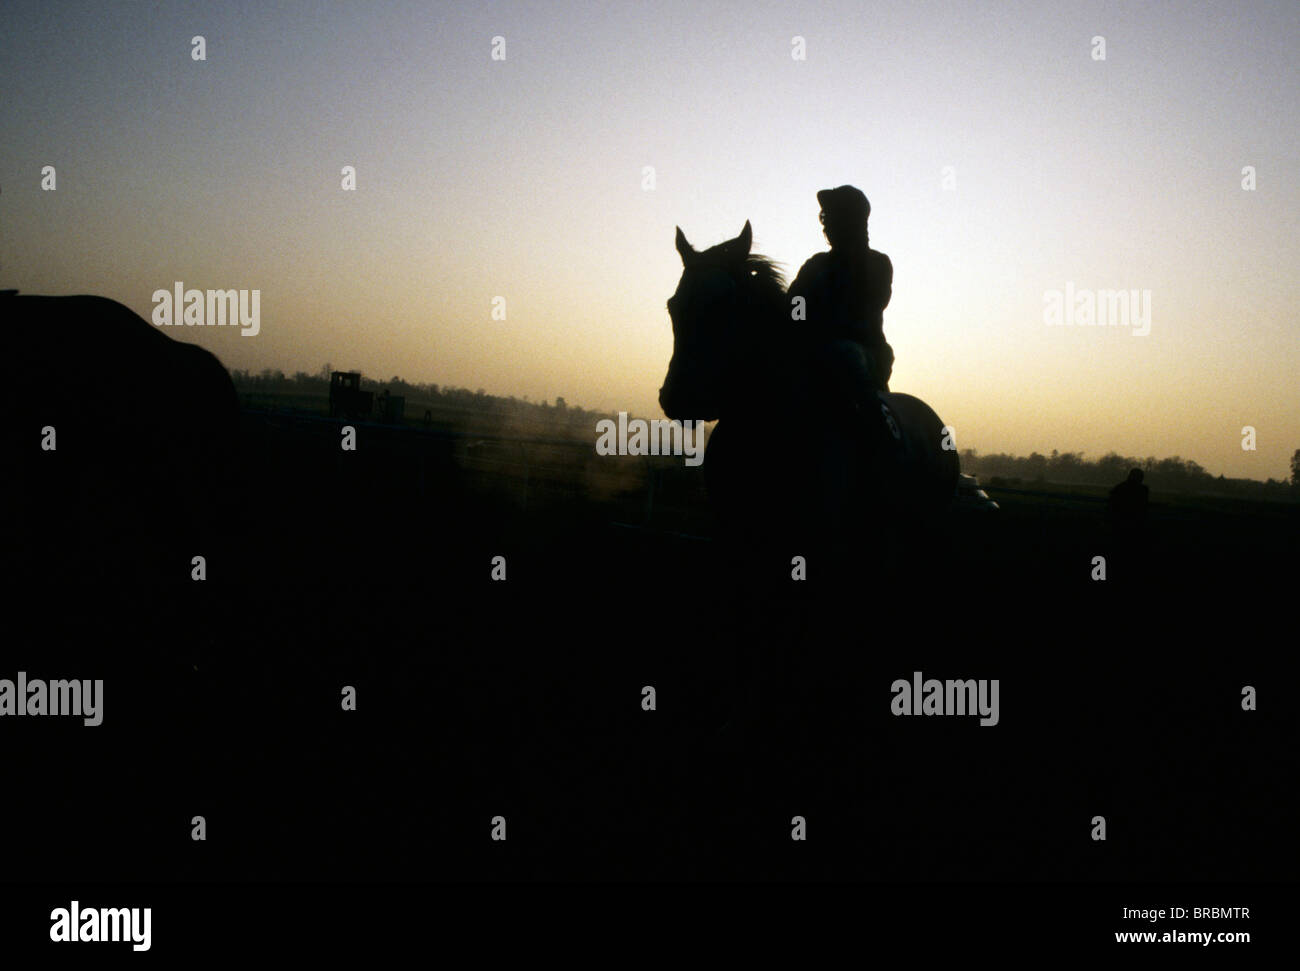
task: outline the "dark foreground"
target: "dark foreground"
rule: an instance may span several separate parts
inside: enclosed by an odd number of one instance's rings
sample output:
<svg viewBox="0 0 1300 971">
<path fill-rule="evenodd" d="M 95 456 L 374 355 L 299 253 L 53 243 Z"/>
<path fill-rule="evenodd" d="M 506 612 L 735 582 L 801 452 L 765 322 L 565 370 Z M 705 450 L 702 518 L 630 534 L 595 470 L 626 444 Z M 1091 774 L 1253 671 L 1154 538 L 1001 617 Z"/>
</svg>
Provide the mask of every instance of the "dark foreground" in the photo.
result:
<svg viewBox="0 0 1300 971">
<path fill-rule="evenodd" d="M 104 725 L 90 729 L 74 719 L 17 718 L 5 726 L 6 872 L 19 880 L 259 880 L 740 879 L 1193 881 L 1293 879 L 1295 855 L 1295 600 L 1300 512 L 1294 505 L 1163 510 L 1138 554 L 1117 550 L 1096 506 L 1003 495 L 1000 518 L 957 517 L 946 558 L 877 573 L 848 596 L 775 570 L 767 589 L 738 589 L 701 506 L 697 469 L 666 475 L 649 519 L 642 493 L 567 482 L 564 459 L 531 470 L 527 487 L 506 460 L 467 462 L 464 442 L 364 426 L 358 452 L 340 454 L 336 426 L 245 415 L 241 464 L 226 487 L 229 517 L 194 538 L 165 530 L 114 568 L 122 534 L 55 526 L 41 555 L 9 561 L 10 628 L 1 677 L 104 678 Z M 982 728 L 977 717 L 893 716 L 891 683 L 923 677 L 999 679 L 999 724 Z M 718 732 L 727 717 L 736 654 L 778 653 L 769 690 L 779 710 L 743 745 Z M 172 493 L 160 482 L 154 522 L 213 497 Z M 192 582 L 190 556 L 207 555 L 208 580 Z M 1108 556 L 1108 581 L 1090 580 L 1092 556 Z M 356 687 L 357 711 L 340 710 L 343 686 Z M 1242 711 L 1243 686 L 1258 690 L 1258 711 Z M 193 816 L 206 818 L 207 840 L 191 840 Z M 792 817 L 805 817 L 807 840 L 791 840 Z M 493 556 L 506 557 L 506 581 L 491 579 Z M 1106 818 L 1106 841 L 1091 838 L 1096 815 Z M 655 688 L 656 710 L 642 710 L 643 687 Z M 505 817 L 506 840 L 491 839 L 495 816 Z"/>
</svg>

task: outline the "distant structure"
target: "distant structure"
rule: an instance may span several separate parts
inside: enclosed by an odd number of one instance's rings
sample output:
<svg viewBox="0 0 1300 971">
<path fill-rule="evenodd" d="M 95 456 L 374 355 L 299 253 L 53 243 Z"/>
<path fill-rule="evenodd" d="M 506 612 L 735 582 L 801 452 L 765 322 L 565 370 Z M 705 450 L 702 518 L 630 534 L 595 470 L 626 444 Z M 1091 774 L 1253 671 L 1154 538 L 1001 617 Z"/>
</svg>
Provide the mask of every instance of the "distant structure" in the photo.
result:
<svg viewBox="0 0 1300 971">
<path fill-rule="evenodd" d="M 392 424 L 401 424 L 404 417 L 404 396 L 390 395 L 388 390 L 384 389 L 377 401 L 377 416 L 380 421 Z"/>
<path fill-rule="evenodd" d="M 401 424 L 404 418 L 405 396 L 391 395 L 386 388 L 376 399 L 372 392 L 361 390 L 361 374 L 357 372 L 332 372 L 329 393 L 329 408 L 331 418 L 349 418 L 363 420 L 373 419 L 392 424 Z"/>
<path fill-rule="evenodd" d="M 343 418 L 368 419 L 373 415 L 373 393 L 360 390 L 361 375 L 359 372 L 332 372 L 329 393 L 330 418 Z"/>
</svg>

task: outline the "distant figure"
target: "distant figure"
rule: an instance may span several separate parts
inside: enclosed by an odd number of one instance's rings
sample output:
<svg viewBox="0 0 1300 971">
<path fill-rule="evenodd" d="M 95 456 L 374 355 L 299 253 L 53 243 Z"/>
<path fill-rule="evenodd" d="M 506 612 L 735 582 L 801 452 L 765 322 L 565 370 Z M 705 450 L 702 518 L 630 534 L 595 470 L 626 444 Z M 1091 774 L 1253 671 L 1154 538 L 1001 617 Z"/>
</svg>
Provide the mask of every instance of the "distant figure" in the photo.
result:
<svg viewBox="0 0 1300 971">
<path fill-rule="evenodd" d="M 1127 479 L 1114 487 L 1109 494 L 1108 512 L 1112 526 L 1118 535 L 1125 538 L 1133 538 L 1140 534 L 1145 527 L 1147 515 L 1149 489 L 1143 482 L 1143 473 L 1141 469 L 1135 468 L 1130 471 Z"/>
<path fill-rule="evenodd" d="M 887 391 L 895 354 L 883 336 L 883 312 L 892 297 L 893 264 L 886 255 L 870 248 L 868 234 L 869 200 L 857 187 L 845 185 L 817 192 L 824 234 L 831 246 L 830 252 L 818 253 L 805 262 L 788 291 L 788 295 L 805 297 L 807 318 L 806 331 L 814 357 L 848 407 L 860 413 L 874 434 L 883 428 L 874 391 Z"/>
</svg>

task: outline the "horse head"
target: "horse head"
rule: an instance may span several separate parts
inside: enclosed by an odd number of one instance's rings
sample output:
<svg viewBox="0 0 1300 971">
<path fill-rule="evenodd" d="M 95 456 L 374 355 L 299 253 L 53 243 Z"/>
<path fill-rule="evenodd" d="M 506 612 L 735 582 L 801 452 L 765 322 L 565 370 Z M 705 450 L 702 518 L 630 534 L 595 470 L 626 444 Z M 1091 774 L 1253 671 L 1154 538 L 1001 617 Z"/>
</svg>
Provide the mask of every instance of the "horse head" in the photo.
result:
<svg viewBox="0 0 1300 971">
<path fill-rule="evenodd" d="M 711 421 L 734 409 L 752 369 L 752 355 L 763 348 L 771 334 L 763 325 L 784 307 L 784 281 L 772 261 L 751 252 L 753 230 L 747 220 L 738 237 L 697 252 L 679 227 L 676 231 L 676 247 L 683 261 L 683 271 L 676 291 L 667 303 L 674 334 L 674 349 L 659 396 L 660 405 L 669 419 Z"/>
</svg>

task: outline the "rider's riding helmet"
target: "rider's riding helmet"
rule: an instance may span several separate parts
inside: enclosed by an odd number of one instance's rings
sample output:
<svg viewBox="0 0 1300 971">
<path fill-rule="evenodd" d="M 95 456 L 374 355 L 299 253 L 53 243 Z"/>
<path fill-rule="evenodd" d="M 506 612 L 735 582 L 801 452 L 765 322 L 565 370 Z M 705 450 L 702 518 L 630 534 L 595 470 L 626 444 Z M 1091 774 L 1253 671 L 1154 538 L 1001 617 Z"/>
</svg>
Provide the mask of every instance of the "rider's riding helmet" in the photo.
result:
<svg viewBox="0 0 1300 971">
<path fill-rule="evenodd" d="M 843 185 L 836 188 L 817 191 L 817 198 L 822 210 L 823 222 L 827 216 L 841 216 L 852 220 L 865 222 L 870 214 L 870 203 L 862 191 L 850 185 Z"/>
</svg>

